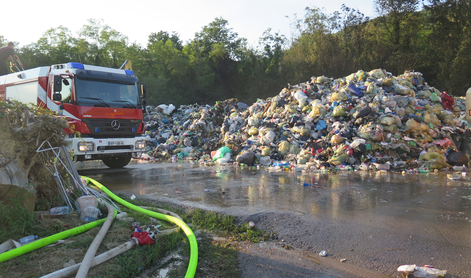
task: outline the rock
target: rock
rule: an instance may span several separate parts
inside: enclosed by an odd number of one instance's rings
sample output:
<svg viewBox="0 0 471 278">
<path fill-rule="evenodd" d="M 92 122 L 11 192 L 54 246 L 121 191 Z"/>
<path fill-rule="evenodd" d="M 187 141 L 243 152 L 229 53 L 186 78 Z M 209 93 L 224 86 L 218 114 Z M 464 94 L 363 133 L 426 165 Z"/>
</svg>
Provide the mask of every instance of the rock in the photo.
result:
<svg viewBox="0 0 471 278">
<path fill-rule="evenodd" d="M 468 165 L 469 160 L 465 153 L 459 152 L 452 152 L 454 153 L 450 153 L 447 157 L 447 163 L 453 166 L 457 166 Z"/>
<path fill-rule="evenodd" d="M 239 163 L 241 163 L 249 165 L 253 165 L 254 163 L 255 157 L 255 153 L 251 151 L 244 151 L 236 157 L 236 161 Z"/>
</svg>

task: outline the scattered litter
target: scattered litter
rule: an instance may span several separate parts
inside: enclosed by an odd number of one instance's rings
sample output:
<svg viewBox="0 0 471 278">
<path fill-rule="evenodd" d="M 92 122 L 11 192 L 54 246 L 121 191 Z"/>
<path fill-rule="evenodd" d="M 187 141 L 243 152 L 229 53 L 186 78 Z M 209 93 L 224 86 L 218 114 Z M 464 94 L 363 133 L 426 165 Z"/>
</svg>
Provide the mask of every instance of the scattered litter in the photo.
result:
<svg viewBox="0 0 471 278">
<path fill-rule="evenodd" d="M 467 139 L 471 134 L 470 126 L 465 119 L 465 98 L 452 96 L 427 84 L 421 72 L 407 71 L 397 77 L 382 69 L 376 69 L 369 72 L 360 71 L 338 79 L 323 76 L 313 77 L 309 81 L 284 88 L 278 95 L 265 99 L 259 99 L 251 105 L 244 104 L 235 99 L 216 102 L 214 106 L 193 104 L 176 107 L 172 105 L 146 106 L 146 133 L 151 137 L 146 154 L 154 160 L 183 161 L 211 166 L 215 164 L 238 163 L 243 170 L 256 170 L 265 168 L 271 172 L 291 171 L 314 172 L 326 174 L 330 171 L 375 170 L 384 174 L 388 171 L 401 171 L 405 174 L 426 173 L 457 167 L 457 172 L 467 172 L 460 169 L 469 162 L 465 152 L 470 147 Z"/>
<path fill-rule="evenodd" d="M 69 212 L 69 207 L 67 206 L 62 206 L 60 207 L 55 207 L 50 209 L 50 215 L 61 215 L 68 214 Z"/>
<path fill-rule="evenodd" d="M 426 265 L 422 267 L 414 265 L 402 265 L 398 267 L 397 271 L 402 274 L 406 275 L 413 274 L 413 277 L 429 278 L 442 277 L 446 275 L 447 271 L 438 269 L 430 265 Z"/>
<path fill-rule="evenodd" d="M 65 243 L 65 240 L 58 240 L 58 241 L 49 245 L 47 245 L 47 247 L 51 247 L 63 244 Z"/>
<path fill-rule="evenodd" d="M 125 212 L 120 212 L 122 213 L 118 213 L 116 216 L 116 217 L 118 220 L 122 220 L 123 218 L 127 217 L 127 213 Z"/>
<path fill-rule="evenodd" d="M 254 227 L 255 225 L 253 221 L 250 221 L 248 224 L 248 228 L 250 229 Z"/>
<path fill-rule="evenodd" d="M 327 251 L 324 250 L 320 252 L 319 255 L 323 257 L 326 257 L 327 255 Z"/>
<path fill-rule="evenodd" d="M 132 200 L 136 199 L 136 196 L 134 194 L 129 198 Z"/>
</svg>

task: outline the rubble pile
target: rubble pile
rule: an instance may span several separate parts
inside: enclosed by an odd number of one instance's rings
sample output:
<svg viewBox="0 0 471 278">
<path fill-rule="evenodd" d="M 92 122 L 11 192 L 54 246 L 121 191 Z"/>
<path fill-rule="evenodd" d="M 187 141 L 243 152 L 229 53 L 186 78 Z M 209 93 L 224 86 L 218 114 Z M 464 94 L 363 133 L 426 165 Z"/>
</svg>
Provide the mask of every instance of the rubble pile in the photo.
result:
<svg viewBox="0 0 471 278">
<path fill-rule="evenodd" d="M 156 107 L 148 107 L 148 114 L 145 118 L 147 133 L 152 137 L 147 154 L 154 159 L 167 160 L 184 160 L 203 163 L 226 163 L 234 161 L 240 164 L 270 166 L 272 170 L 282 166 L 298 167 L 304 165 L 305 169 L 316 170 L 320 169 L 343 168 L 390 170 L 419 169 L 439 169 L 468 165 L 468 157 L 464 154 L 471 146 L 468 134 L 470 125 L 465 121 L 465 99 L 453 97 L 428 85 L 420 72 L 408 71 L 397 77 L 379 68 L 369 72 L 359 71 L 343 78 L 335 79 L 323 76 L 313 77 L 307 82 L 286 87 L 277 95 L 271 98 L 261 99 L 249 107 L 235 99 L 218 102 L 213 106 L 196 104 L 183 106 L 177 109 L 172 105 L 160 105 Z"/>
</svg>

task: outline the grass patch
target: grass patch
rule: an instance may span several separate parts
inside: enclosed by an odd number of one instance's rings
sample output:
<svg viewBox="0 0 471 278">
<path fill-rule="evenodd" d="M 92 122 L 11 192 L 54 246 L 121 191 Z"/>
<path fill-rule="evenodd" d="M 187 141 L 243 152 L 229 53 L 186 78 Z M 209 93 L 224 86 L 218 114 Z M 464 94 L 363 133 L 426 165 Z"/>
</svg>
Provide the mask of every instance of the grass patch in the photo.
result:
<svg viewBox="0 0 471 278">
<path fill-rule="evenodd" d="M 183 221 L 195 229 L 200 229 L 212 232 L 218 232 L 230 237 L 234 240 L 243 241 L 247 241 L 255 243 L 269 239 L 269 234 L 255 227 L 248 229 L 247 223 L 243 223 L 239 225 L 235 225 L 235 217 L 230 215 L 225 215 L 213 212 L 207 212 L 200 209 L 196 209 L 183 216 Z"/>
<path fill-rule="evenodd" d="M 234 246 L 226 242 L 213 241 L 212 238 L 207 235 L 200 235 L 198 238 L 198 266 L 196 272 L 195 277 L 216 278 L 218 277 L 233 278 L 240 277 L 241 273 L 238 267 L 237 251 Z M 180 253 L 183 258 L 183 262 L 181 266 L 172 270 L 168 273 L 168 278 L 177 278 L 184 277 L 186 272 L 189 261 L 190 252 L 189 248 L 185 248 Z"/>
<path fill-rule="evenodd" d="M 158 238 L 158 242 L 151 246 L 147 245 L 134 248 L 122 254 L 115 259 L 115 263 L 120 267 L 112 269 L 108 268 L 103 276 L 95 276 L 98 277 L 134 277 L 140 274 L 146 269 L 159 263 L 159 260 L 168 252 L 175 249 L 182 244 L 184 237 L 181 233 L 175 233 L 163 236 Z"/>
</svg>

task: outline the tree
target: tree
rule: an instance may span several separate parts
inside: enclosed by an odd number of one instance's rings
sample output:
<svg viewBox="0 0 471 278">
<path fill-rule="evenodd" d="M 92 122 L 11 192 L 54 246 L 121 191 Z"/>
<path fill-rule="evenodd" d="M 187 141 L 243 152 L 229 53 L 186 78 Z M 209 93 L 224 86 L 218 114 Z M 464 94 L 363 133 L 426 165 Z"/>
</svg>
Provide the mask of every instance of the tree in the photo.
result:
<svg viewBox="0 0 471 278">
<path fill-rule="evenodd" d="M 88 19 L 89 24 L 83 26 L 79 33 L 79 37 L 77 41 L 77 46 L 76 50 L 79 55 L 84 57 L 84 60 L 88 63 L 96 65 L 100 65 L 118 68 L 126 59 L 125 54 L 128 38 L 119 32 L 107 25 L 103 25 L 103 20 Z"/>
<path fill-rule="evenodd" d="M 393 44 L 400 46 L 401 42 L 402 30 L 402 26 L 409 13 L 415 12 L 419 4 L 419 0 L 374 0 L 376 11 L 380 16 L 381 21 L 384 27 L 387 31 Z"/>
<path fill-rule="evenodd" d="M 175 48 L 181 51 L 183 48 L 183 44 L 179 37 L 178 33 L 176 32 L 172 32 L 172 35 L 169 35 L 169 33 L 165 31 L 160 31 L 157 33 L 152 32 L 149 36 L 148 41 L 148 46 L 158 41 L 163 41 L 164 43 L 168 41 L 166 40 L 171 40 L 173 43 Z"/>
</svg>

